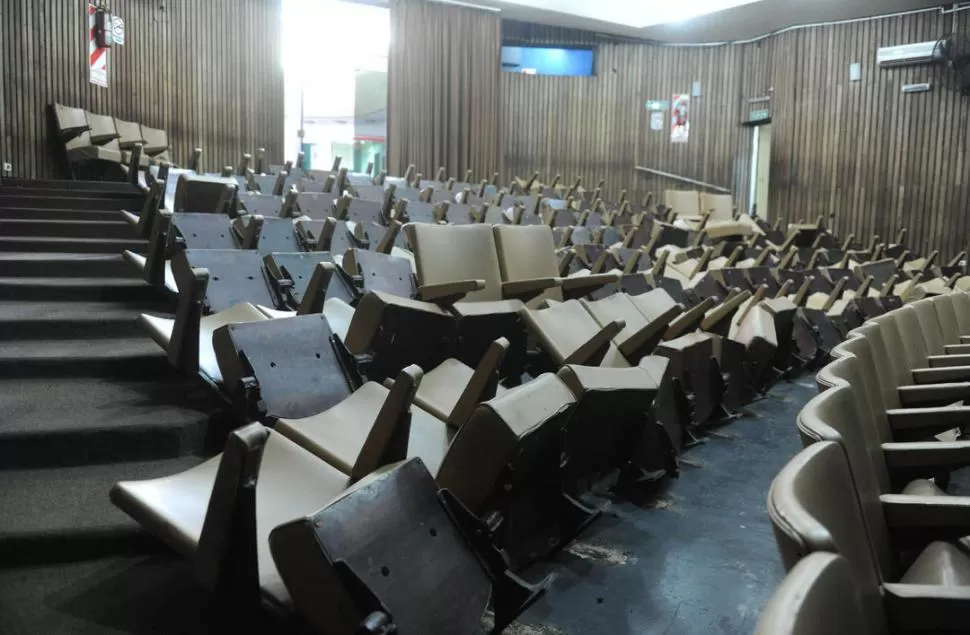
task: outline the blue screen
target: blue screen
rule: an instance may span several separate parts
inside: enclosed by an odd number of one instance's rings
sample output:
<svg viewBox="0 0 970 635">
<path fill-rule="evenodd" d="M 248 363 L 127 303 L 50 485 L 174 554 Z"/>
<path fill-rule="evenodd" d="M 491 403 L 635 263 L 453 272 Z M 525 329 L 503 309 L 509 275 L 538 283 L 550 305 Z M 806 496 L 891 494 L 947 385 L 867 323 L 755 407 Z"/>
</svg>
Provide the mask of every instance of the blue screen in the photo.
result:
<svg viewBox="0 0 970 635">
<path fill-rule="evenodd" d="M 589 49 L 548 48 L 503 46 L 502 59 L 503 70 L 510 72 L 533 72 L 540 75 L 569 76 L 592 76 L 594 72 L 594 51 Z"/>
</svg>

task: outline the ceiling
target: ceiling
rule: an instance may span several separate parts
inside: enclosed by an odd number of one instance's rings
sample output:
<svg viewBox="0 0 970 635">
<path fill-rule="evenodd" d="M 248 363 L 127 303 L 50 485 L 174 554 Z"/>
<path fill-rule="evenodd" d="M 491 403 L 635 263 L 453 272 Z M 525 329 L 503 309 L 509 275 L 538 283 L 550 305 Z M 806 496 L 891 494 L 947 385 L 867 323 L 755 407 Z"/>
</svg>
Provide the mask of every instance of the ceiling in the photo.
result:
<svg viewBox="0 0 970 635">
<path fill-rule="evenodd" d="M 469 4 L 499 8 L 504 18 L 582 29 L 617 35 L 678 43 L 722 42 L 750 39 L 792 26 L 867 17 L 910 10 L 953 5 L 935 0 L 462 0 Z M 730 7 L 718 11 L 717 7 Z"/>
</svg>

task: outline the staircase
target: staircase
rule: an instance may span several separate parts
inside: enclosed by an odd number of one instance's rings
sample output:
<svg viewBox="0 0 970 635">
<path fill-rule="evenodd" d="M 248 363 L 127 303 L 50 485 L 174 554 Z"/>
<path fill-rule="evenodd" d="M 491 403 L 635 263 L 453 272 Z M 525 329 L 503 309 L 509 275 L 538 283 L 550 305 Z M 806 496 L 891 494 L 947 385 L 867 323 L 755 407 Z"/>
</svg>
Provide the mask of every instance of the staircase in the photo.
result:
<svg viewBox="0 0 970 635">
<path fill-rule="evenodd" d="M 205 632 L 205 594 L 193 586 L 191 575 L 173 571 L 186 566 L 109 503 L 108 491 L 119 480 L 153 478 L 185 470 L 218 448 L 226 430 L 216 402 L 196 378 L 178 376 L 156 344 L 138 329 L 137 318 L 141 312 L 172 313 L 174 301 L 138 278 L 120 254 L 125 248 L 145 252 L 145 244 L 121 218 L 119 209 L 140 210 L 143 194 L 128 184 L 4 180 L 0 185 L 0 629 L 3 633 L 76 632 L 145 632 L 140 621 L 155 625 L 151 632 Z"/>
</svg>

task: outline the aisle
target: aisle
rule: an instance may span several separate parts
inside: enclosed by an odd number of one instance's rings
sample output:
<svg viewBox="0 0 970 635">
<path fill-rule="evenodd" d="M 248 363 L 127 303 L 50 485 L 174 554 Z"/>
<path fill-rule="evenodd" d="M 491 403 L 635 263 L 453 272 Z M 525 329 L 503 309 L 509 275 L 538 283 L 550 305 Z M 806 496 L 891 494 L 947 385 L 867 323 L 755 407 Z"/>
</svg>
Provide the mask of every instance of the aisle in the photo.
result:
<svg viewBox="0 0 970 635">
<path fill-rule="evenodd" d="M 581 635 L 587 633 L 609 633 L 613 635 L 748 635 L 753 631 L 762 607 L 783 577 L 766 508 L 767 493 L 772 478 L 801 447 L 795 424 L 796 413 L 816 392 L 812 375 L 804 375 L 789 383 L 778 383 L 766 398 L 746 407 L 747 415 L 713 431 L 707 442 L 687 451 L 680 479 L 671 480 L 639 504 L 615 498 L 602 501 L 611 503 L 608 512 L 553 561 L 530 569 L 525 576 L 534 581 L 549 571 L 560 572 L 549 594 L 522 616 L 516 635 Z"/>
</svg>

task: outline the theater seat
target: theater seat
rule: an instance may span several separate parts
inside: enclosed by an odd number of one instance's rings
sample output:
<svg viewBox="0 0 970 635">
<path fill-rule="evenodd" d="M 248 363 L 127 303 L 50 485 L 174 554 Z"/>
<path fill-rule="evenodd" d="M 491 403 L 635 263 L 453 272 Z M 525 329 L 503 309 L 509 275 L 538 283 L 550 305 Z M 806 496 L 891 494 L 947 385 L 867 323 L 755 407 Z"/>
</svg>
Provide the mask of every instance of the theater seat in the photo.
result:
<svg viewBox="0 0 970 635">
<path fill-rule="evenodd" d="M 848 561 L 839 555 L 821 552 L 805 557 L 789 571 L 764 608 L 755 631 L 755 635 L 885 635 L 889 632 L 884 617 L 879 619 L 882 610 L 866 610 L 863 604 L 864 596 L 870 603 L 878 600 L 868 589 L 866 593 L 860 592 Z M 878 618 L 877 623 L 871 623 L 866 615 Z"/>
<path fill-rule="evenodd" d="M 970 592 L 964 572 L 970 570 L 970 557 L 945 543 L 970 531 L 966 513 L 970 500 L 964 497 L 889 495 L 874 497 L 856 489 L 843 446 L 826 441 L 813 444 L 794 457 L 774 479 L 769 494 L 768 507 L 780 553 L 787 570 L 791 570 L 802 558 L 816 552 L 830 552 L 845 556 L 862 597 L 862 605 L 869 624 L 882 623 L 881 594 L 893 618 L 894 631 L 951 632 L 964 630 L 970 610 Z M 914 547 L 919 554 L 908 570 L 902 570 L 896 549 L 903 546 Z"/>
<path fill-rule="evenodd" d="M 171 476 L 145 481 L 127 481 L 116 484 L 111 491 L 111 499 L 114 504 L 175 550 L 201 563 L 210 557 L 206 550 L 229 537 L 213 533 L 227 528 L 215 526 L 219 507 L 231 502 L 231 477 L 249 452 L 246 446 L 263 445 L 258 460 L 258 481 L 256 487 L 256 533 L 259 585 L 264 594 L 283 607 L 290 606 L 290 597 L 273 561 L 268 540 L 271 531 L 279 525 L 314 512 L 330 503 L 351 485 L 351 479 L 286 438 L 255 423 L 233 433 L 225 452 L 191 469 Z"/>
</svg>

